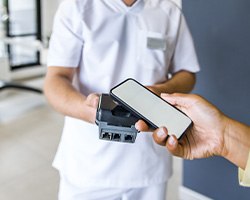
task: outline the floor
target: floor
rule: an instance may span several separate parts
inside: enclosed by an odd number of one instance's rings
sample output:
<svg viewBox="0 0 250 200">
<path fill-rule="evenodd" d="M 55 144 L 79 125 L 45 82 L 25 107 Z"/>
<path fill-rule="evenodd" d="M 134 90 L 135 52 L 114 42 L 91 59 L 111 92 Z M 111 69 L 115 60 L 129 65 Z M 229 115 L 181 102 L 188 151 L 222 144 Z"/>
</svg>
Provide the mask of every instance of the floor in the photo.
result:
<svg viewBox="0 0 250 200">
<path fill-rule="evenodd" d="M 9 200 L 52 200 L 57 199 L 58 184 L 59 180 L 57 171 L 51 167 L 51 165 L 60 137 L 63 121 L 63 117 L 51 109 L 47 103 L 43 95 L 23 91 L 11 90 L 0 91 L 0 199 Z M 182 171 L 182 161 L 179 159 L 174 159 L 174 176 L 169 180 L 167 200 L 178 200 L 178 187 L 181 183 Z M 41 87 L 43 79 L 38 79 L 26 81 L 25 84 L 32 86 Z"/>
</svg>

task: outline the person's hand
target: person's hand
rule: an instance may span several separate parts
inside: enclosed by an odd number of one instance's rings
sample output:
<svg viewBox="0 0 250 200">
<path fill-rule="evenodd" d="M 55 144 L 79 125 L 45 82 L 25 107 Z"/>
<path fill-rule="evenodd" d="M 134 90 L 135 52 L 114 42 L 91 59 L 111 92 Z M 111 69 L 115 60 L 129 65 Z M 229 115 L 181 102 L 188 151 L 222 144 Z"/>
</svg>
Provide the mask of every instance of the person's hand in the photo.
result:
<svg viewBox="0 0 250 200">
<path fill-rule="evenodd" d="M 95 123 L 96 114 L 97 106 L 98 108 L 99 96 L 100 95 L 96 94 L 92 93 L 94 94 L 89 94 L 85 100 L 84 102 L 85 106 L 89 109 L 88 115 L 88 119 L 87 121 L 91 123 Z"/>
<path fill-rule="evenodd" d="M 161 92 L 157 86 L 155 85 L 151 86 L 146 86 L 146 88 L 150 90 L 152 92 L 159 96 L 160 96 Z"/>
<path fill-rule="evenodd" d="M 191 118 L 193 122 L 193 126 L 189 128 L 180 140 L 178 141 L 176 137 L 167 131 L 167 127 L 162 127 L 154 131 L 153 136 L 156 143 L 166 146 L 167 148 L 173 155 L 181 157 L 186 159 L 203 158 L 209 157 L 213 155 L 221 155 L 225 154 L 225 140 L 224 131 L 227 118 L 215 107 L 210 103 L 205 100 L 201 97 L 197 95 L 177 94 L 167 95 L 169 94 L 162 94 L 161 97 L 184 112 Z M 145 122 L 141 120 L 136 123 L 136 127 L 141 131 L 147 131 L 148 127 Z"/>
</svg>

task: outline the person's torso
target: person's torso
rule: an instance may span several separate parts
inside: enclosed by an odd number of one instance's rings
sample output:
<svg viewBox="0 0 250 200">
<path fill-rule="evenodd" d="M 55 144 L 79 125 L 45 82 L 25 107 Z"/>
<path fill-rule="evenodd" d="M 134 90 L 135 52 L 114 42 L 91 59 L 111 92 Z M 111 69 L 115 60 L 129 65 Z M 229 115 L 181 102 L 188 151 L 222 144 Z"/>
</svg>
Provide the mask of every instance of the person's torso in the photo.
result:
<svg viewBox="0 0 250 200">
<path fill-rule="evenodd" d="M 173 4 L 165 0 L 153 0 L 149 1 L 139 0 L 131 7 L 127 7 L 121 0 L 76 0 L 77 5 L 81 18 L 81 28 L 83 44 L 82 56 L 78 70 L 77 84 L 80 86 L 80 91 L 87 96 L 90 93 L 105 93 L 109 92 L 110 88 L 127 78 L 133 78 L 145 85 L 151 85 L 167 80 L 168 70 L 171 62 L 171 58 L 174 52 L 179 19 L 181 14 L 178 8 Z M 133 144 L 126 144 L 114 142 L 104 141 L 98 139 L 98 127 L 72 118 L 66 118 L 63 135 L 55 161 L 54 165 L 70 177 L 72 182 L 79 185 L 125 187 L 123 186 L 137 187 L 145 186 L 151 184 L 166 181 L 171 173 L 171 162 L 170 157 L 165 148 L 155 144 L 150 133 L 139 133 L 135 143 Z"/>
<path fill-rule="evenodd" d="M 93 92 L 108 92 L 110 88 L 127 78 L 133 78 L 145 85 L 151 85 L 162 82 L 167 80 L 168 71 L 170 66 L 175 47 L 176 40 L 181 12 L 174 4 L 166 0 L 150 0 L 152 1 L 137 0 L 131 7 L 127 7 L 122 0 L 86 0 L 84 1 L 78 1 L 80 15 L 82 19 L 82 34 L 84 46 L 79 71 L 79 84 L 82 86 L 81 91 L 86 95 Z M 98 85 L 95 83 L 98 79 Z"/>
</svg>

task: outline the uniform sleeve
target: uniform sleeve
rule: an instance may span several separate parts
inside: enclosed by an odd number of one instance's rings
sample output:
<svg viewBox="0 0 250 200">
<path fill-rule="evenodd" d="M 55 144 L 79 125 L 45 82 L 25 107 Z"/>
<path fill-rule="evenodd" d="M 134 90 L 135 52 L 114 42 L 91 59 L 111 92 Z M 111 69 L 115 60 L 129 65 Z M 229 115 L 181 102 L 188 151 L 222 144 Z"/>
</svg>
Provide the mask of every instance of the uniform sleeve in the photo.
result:
<svg viewBox="0 0 250 200">
<path fill-rule="evenodd" d="M 243 170 L 239 168 L 239 182 L 241 186 L 243 186 L 250 187 L 250 154 L 249 152 L 249 156 L 246 168 L 244 169 L 246 170 Z"/>
<path fill-rule="evenodd" d="M 173 57 L 172 58 L 171 69 L 171 73 L 175 73 L 179 71 L 184 70 L 189 71 L 195 73 L 199 71 L 200 69 L 193 41 L 192 37 L 183 14 L 181 14 L 179 25 L 178 33 L 177 34 L 176 45 Z"/>
<path fill-rule="evenodd" d="M 65 1 L 59 7 L 54 19 L 54 24 L 49 46 L 49 51 L 47 65 L 50 66 L 74 67 L 78 67 L 81 57 L 83 45 L 84 43 L 82 37 L 81 18 L 76 5 L 74 5 L 73 1 Z"/>
</svg>

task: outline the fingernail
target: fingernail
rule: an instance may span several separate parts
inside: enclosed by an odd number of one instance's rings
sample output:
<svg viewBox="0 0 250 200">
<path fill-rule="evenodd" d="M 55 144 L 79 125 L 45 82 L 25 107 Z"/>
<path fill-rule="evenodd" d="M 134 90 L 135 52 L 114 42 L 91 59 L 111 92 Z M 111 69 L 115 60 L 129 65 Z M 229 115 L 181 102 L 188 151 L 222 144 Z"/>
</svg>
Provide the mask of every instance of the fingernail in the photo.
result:
<svg viewBox="0 0 250 200">
<path fill-rule="evenodd" d="M 165 138 L 167 136 L 165 132 L 164 133 L 163 129 L 159 129 L 157 133 L 157 136 L 160 138 Z"/>
<path fill-rule="evenodd" d="M 170 94 L 168 93 L 161 93 L 161 96 L 170 96 Z"/>
<path fill-rule="evenodd" d="M 168 140 L 169 145 L 174 146 L 175 146 L 176 142 L 174 138 L 172 137 L 174 136 L 170 136 Z"/>
<path fill-rule="evenodd" d="M 138 131 L 139 130 L 139 126 L 137 122 L 135 123 L 135 127 Z"/>
</svg>

